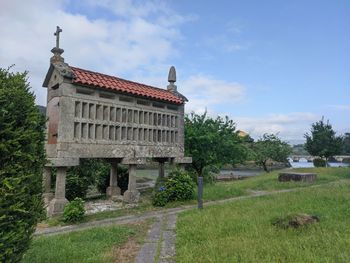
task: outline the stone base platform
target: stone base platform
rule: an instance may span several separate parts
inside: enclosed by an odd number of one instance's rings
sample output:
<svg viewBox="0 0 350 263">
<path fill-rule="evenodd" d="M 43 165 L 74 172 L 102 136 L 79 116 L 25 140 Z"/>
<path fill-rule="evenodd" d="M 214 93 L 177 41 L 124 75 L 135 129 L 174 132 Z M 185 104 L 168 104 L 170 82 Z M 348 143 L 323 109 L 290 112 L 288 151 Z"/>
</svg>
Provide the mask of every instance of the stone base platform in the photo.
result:
<svg viewBox="0 0 350 263">
<path fill-rule="evenodd" d="M 279 173 L 279 175 L 278 180 L 281 182 L 294 181 L 313 182 L 316 180 L 316 174 L 312 173 L 305 173 L 287 172 L 282 172 L 284 173 Z"/>
</svg>

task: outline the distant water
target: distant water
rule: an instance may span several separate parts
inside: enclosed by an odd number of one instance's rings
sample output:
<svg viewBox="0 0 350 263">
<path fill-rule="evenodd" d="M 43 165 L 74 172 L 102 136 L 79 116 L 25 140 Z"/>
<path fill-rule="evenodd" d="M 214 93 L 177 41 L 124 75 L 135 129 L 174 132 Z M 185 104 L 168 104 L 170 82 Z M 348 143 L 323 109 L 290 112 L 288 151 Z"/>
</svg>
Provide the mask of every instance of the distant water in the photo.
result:
<svg viewBox="0 0 350 263">
<path fill-rule="evenodd" d="M 236 170 L 232 169 L 234 170 L 221 170 L 220 173 L 221 176 L 236 175 L 236 176 L 249 177 L 265 174 L 263 170 Z M 303 161 L 303 160 L 299 162 L 293 162 L 290 160 L 291 167 L 294 168 L 313 168 L 314 166 L 312 162 Z M 350 166 L 350 164 L 348 163 L 340 163 L 330 162 L 328 163 L 330 167 L 345 167 Z"/>
<path fill-rule="evenodd" d="M 290 161 L 291 166 L 294 168 L 310 168 L 314 167 L 313 163 L 312 162 L 302 161 L 298 162 L 294 162 Z M 350 166 L 350 164 L 348 163 L 342 163 L 330 162 L 327 164 L 331 167 L 345 167 Z"/>
</svg>

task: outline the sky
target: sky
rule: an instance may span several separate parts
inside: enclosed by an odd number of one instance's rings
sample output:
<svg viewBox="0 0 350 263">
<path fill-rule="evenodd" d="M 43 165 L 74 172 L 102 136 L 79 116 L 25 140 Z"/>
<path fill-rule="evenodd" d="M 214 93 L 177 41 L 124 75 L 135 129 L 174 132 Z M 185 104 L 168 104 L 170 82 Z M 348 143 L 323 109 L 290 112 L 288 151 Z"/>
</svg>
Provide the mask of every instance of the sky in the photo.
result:
<svg viewBox="0 0 350 263">
<path fill-rule="evenodd" d="M 49 66 L 50 51 L 55 45 L 54 32 L 58 24 L 63 30 L 59 46 L 65 50 L 62 56 L 69 65 L 91 70 L 159 87 L 166 88 L 168 71 L 171 65 L 176 66 L 178 91 L 187 96 L 186 112 L 207 113 L 212 117 L 228 115 L 237 125 L 237 129 L 248 132 L 253 138 L 259 138 L 265 133 L 278 133 L 279 137 L 291 143 L 303 143 L 305 133 L 310 131 L 311 124 L 323 118 L 328 119 L 339 135 L 350 131 L 350 0 L 291 0 L 287 1 L 273 0 L 223 0 L 219 1 L 199 0 L 160 0 L 144 1 L 122 0 L 0 0 L 0 67 L 6 68 L 14 64 L 12 71 L 28 71 L 30 83 L 38 105 L 46 105 L 46 89 L 41 86 Z"/>
</svg>

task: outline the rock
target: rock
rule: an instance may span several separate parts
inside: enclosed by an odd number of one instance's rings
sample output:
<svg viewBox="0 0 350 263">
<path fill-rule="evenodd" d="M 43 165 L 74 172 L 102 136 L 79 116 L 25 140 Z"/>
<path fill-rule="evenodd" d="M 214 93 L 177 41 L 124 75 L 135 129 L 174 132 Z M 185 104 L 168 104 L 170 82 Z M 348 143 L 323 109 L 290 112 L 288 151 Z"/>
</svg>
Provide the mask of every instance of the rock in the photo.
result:
<svg viewBox="0 0 350 263">
<path fill-rule="evenodd" d="M 292 214 L 294 215 L 290 215 L 284 218 L 280 218 L 274 221 L 273 224 L 274 225 L 278 227 L 283 228 L 285 229 L 290 227 L 294 228 L 298 228 L 303 226 L 315 223 L 320 221 L 319 217 L 315 215 L 301 214 Z"/>
<path fill-rule="evenodd" d="M 279 173 L 279 175 L 278 179 L 280 182 L 293 181 L 313 182 L 316 180 L 316 174 L 312 173 L 305 173 L 287 172 L 282 172 L 284 173 Z"/>
</svg>

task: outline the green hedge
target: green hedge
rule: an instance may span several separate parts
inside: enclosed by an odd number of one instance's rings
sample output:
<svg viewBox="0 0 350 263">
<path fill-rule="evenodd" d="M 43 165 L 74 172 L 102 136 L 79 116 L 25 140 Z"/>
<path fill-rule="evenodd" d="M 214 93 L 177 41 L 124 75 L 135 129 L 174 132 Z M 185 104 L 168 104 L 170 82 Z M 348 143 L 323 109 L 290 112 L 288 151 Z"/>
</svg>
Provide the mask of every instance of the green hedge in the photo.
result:
<svg viewBox="0 0 350 263">
<path fill-rule="evenodd" d="M 23 254 L 28 247 L 37 222 L 43 217 L 44 213 L 42 199 L 42 170 L 45 163 L 45 157 L 44 144 L 45 118 L 39 111 L 35 104 L 35 96 L 30 90 L 26 73 L 10 73 L 9 70 L 0 69 L 0 262 L 19 262 Z"/>
</svg>

